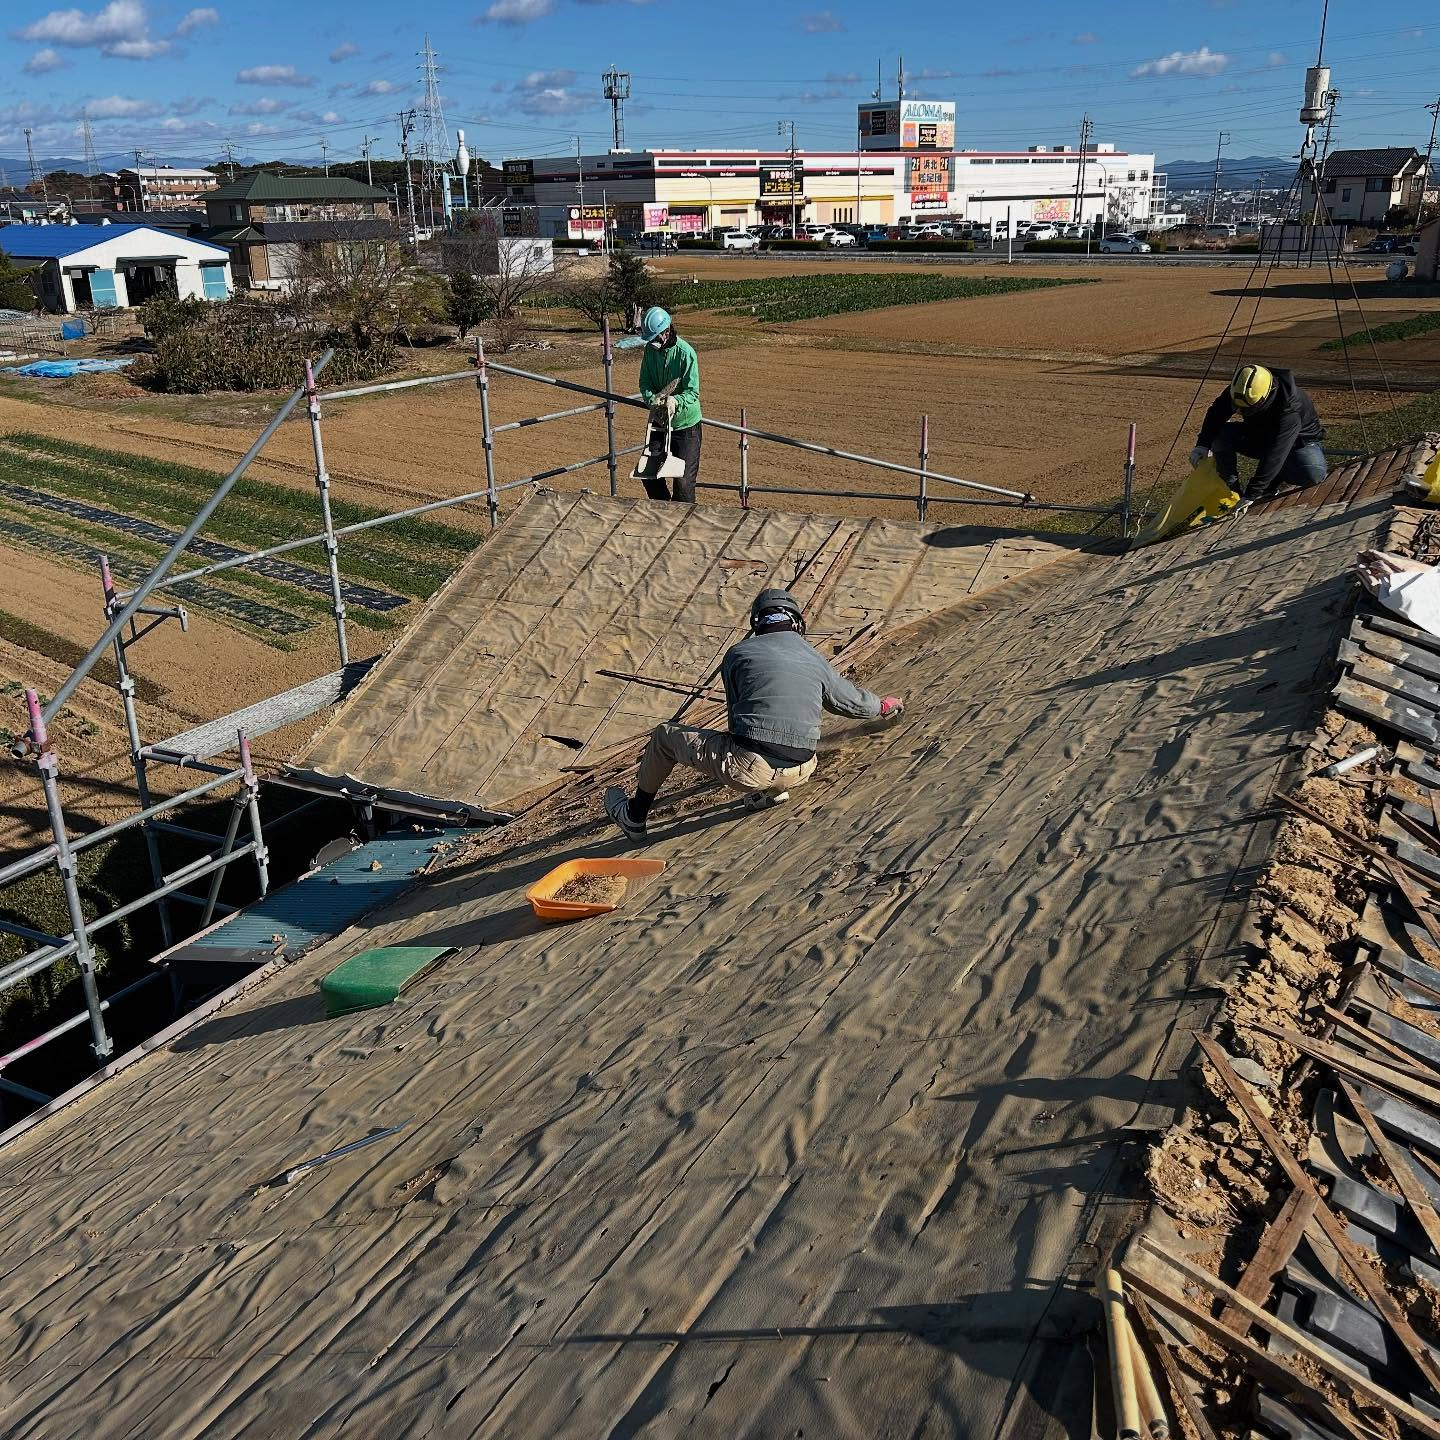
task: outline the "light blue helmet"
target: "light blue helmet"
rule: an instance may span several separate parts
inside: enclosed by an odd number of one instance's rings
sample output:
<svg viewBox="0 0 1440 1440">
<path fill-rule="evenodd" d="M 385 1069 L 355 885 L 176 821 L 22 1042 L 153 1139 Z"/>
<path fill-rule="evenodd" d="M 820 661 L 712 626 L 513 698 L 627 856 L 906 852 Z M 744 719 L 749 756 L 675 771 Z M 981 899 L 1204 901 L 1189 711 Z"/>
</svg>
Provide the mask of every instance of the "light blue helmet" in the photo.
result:
<svg viewBox="0 0 1440 1440">
<path fill-rule="evenodd" d="M 672 316 L 661 306 L 651 306 L 644 315 L 640 327 L 641 338 L 647 344 L 653 344 L 672 327 Z"/>
</svg>

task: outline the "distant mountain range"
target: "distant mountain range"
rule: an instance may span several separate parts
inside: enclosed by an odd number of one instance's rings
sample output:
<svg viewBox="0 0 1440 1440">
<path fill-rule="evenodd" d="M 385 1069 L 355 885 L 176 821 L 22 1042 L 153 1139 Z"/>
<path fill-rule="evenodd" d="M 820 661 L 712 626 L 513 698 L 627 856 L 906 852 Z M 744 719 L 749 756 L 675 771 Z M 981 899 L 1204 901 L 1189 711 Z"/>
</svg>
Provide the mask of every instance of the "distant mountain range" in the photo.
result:
<svg viewBox="0 0 1440 1440">
<path fill-rule="evenodd" d="M 1254 187 L 1264 176 L 1266 189 L 1287 190 L 1295 174 L 1296 162 L 1295 157 L 1253 156 L 1234 158 L 1221 154 L 1221 188 Z M 1208 190 L 1213 186 L 1215 163 L 1213 157 L 1207 160 L 1177 160 L 1157 165 L 1157 170 L 1166 173 L 1169 191 L 1173 193 L 1199 189 Z"/>
<path fill-rule="evenodd" d="M 23 186 L 29 182 L 29 160 L 23 156 L 0 156 L 0 170 L 4 177 L 3 184 Z M 37 158 L 44 174 L 64 170 L 83 174 L 85 169 L 84 159 L 73 156 L 41 156 Z M 166 156 L 154 161 L 148 154 L 145 162 L 187 168 L 194 168 L 217 164 L 217 156 L 190 157 Z M 98 168 L 103 171 L 113 171 L 136 164 L 133 151 L 98 154 Z M 249 164 L 249 157 L 237 156 L 237 165 Z"/>
</svg>

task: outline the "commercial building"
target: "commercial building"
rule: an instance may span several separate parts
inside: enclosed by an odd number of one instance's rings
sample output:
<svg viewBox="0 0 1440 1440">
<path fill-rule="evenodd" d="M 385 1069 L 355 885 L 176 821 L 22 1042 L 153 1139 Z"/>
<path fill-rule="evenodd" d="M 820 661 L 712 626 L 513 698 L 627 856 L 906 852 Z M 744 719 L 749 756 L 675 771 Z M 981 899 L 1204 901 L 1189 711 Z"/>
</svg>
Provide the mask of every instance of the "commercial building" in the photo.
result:
<svg viewBox="0 0 1440 1440">
<path fill-rule="evenodd" d="M 61 224 L 14 226 L 0 233 L 6 253 L 19 268 L 32 271 L 32 283 L 43 307 L 53 313 L 73 313 L 78 309 L 128 307 L 163 292 L 185 299 L 225 300 L 231 291 L 231 273 L 227 252 L 217 246 L 143 225 L 122 226 Z"/>
<path fill-rule="evenodd" d="M 1412 221 L 1418 212 L 1425 187 L 1425 157 L 1412 146 L 1333 151 L 1324 162 L 1319 181 L 1324 210 L 1332 222 L 1384 227 L 1391 209 L 1410 211 Z M 1313 186 L 1307 183 L 1302 200 L 1302 209 L 1308 213 L 1318 208 Z"/>
<path fill-rule="evenodd" d="M 621 236 L 645 232 L 696 233 L 714 228 L 814 222 L 901 225 L 944 216 L 994 227 L 1004 222 L 1105 220 L 1115 227 L 1143 224 L 1164 197 L 1164 177 L 1155 175 L 1153 155 L 1122 152 L 1112 146 L 1033 145 L 1018 151 L 980 151 L 955 147 L 955 106 L 949 102 L 896 101 L 863 105 L 857 116 L 857 146 L 844 150 L 640 150 L 572 158 L 510 159 L 503 166 L 508 203 L 538 208 L 542 234 L 599 239 L 607 222 Z"/>
<path fill-rule="evenodd" d="M 208 169 L 192 169 L 164 166 L 124 168 L 117 172 L 121 208 L 130 211 L 140 211 L 195 208 L 220 184 L 220 177 Z"/>
<path fill-rule="evenodd" d="M 261 171 L 244 175 L 206 195 L 205 204 L 210 224 L 207 239 L 226 247 L 231 256 L 237 285 L 260 289 L 283 289 L 294 277 L 304 248 L 391 239 L 394 234 L 387 191 L 342 176 L 283 176 Z"/>
</svg>

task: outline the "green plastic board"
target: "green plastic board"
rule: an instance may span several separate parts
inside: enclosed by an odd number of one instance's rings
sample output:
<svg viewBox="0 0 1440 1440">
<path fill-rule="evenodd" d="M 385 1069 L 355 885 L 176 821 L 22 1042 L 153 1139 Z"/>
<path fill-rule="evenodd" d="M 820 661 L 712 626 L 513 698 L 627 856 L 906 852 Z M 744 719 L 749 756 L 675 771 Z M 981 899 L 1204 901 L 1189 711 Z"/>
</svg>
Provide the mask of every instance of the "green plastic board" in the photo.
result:
<svg viewBox="0 0 1440 1440">
<path fill-rule="evenodd" d="M 417 946 L 413 947 L 387 947 L 363 951 L 342 962 L 320 982 L 328 1015 L 333 1017 L 353 1011 L 392 1003 L 409 984 L 446 954 L 451 954 L 454 947 Z"/>
</svg>

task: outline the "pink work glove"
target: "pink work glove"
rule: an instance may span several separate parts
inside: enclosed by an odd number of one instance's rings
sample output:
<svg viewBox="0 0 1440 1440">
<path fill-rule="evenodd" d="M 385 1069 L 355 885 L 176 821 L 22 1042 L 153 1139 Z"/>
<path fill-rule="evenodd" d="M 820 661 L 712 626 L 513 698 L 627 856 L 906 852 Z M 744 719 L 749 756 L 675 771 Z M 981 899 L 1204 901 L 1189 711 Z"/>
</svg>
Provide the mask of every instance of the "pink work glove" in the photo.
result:
<svg viewBox="0 0 1440 1440">
<path fill-rule="evenodd" d="M 904 709 L 904 700 L 898 697 L 889 696 L 882 698 L 880 713 L 881 718 L 887 718 L 901 714 Z"/>
</svg>

